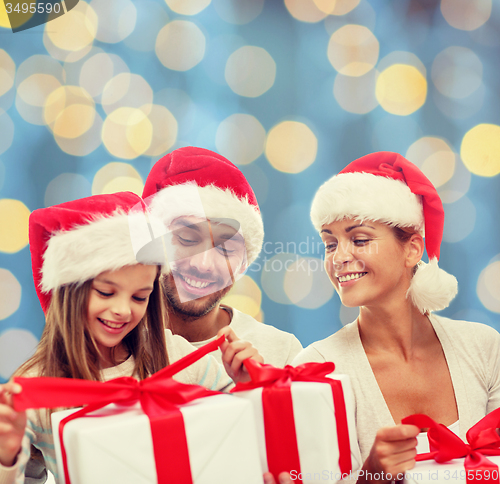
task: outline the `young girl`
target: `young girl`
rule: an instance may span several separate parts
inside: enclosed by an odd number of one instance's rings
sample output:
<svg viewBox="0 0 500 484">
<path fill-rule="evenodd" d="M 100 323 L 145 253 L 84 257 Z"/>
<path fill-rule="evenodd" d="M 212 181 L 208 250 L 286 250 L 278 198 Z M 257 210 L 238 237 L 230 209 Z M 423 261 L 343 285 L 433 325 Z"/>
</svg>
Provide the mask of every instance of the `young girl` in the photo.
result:
<svg viewBox="0 0 500 484">
<path fill-rule="evenodd" d="M 151 265 L 137 263 L 134 247 L 137 237 L 147 240 L 148 219 L 142 209 L 142 199 L 133 193 L 124 192 L 110 195 L 100 195 L 34 211 L 30 217 L 30 246 L 35 287 L 46 316 L 46 325 L 35 355 L 17 371 L 16 375 L 62 377 L 104 381 L 123 376 L 132 376 L 142 380 L 195 349 L 185 340 L 164 329 L 161 293 L 158 281 L 160 270 L 157 259 L 148 261 Z M 30 443 L 42 451 L 48 469 L 57 477 L 54 446 L 48 411 L 15 412 L 12 406 L 12 394 L 20 392 L 19 386 L 11 382 L 0 386 L 0 484 L 24 483 L 24 469 L 29 456 Z M 213 357 L 206 356 L 174 377 L 183 383 L 198 384 L 221 391 L 233 383 Z M 237 380 L 245 377 L 242 360 L 259 354 L 249 343 L 241 341 L 229 330 L 223 332 L 228 340 L 222 346 L 224 364 L 230 376 Z M 141 261 L 146 261 L 143 251 Z"/>
<path fill-rule="evenodd" d="M 344 306 L 361 307 L 358 319 L 326 339 L 312 344 L 294 359 L 294 365 L 310 361 L 334 361 L 337 372 L 350 375 L 355 396 L 358 440 L 365 464 L 358 482 L 370 481 L 373 475 L 381 481 L 399 480 L 405 471 L 414 467 L 416 451 L 424 453 L 427 440 L 417 427 L 399 424 L 406 415 L 422 413 L 447 426 L 463 438 L 469 428 L 488 413 L 500 406 L 500 335 L 491 327 L 476 323 L 450 320 L 432 313 L 447 307 L 457 292 L 457 280 L 437 267 L 444 222 L 443 206 L 435 188 L 417 167 L 396 153 L 382 152 L 368 155 L 356 160 L 318 189 L 312 205 L 311 217 L 325 244 L 325 269 Z M 428 265 L 421 261 L 425 245 L 429 259 Z"/>
</svg>

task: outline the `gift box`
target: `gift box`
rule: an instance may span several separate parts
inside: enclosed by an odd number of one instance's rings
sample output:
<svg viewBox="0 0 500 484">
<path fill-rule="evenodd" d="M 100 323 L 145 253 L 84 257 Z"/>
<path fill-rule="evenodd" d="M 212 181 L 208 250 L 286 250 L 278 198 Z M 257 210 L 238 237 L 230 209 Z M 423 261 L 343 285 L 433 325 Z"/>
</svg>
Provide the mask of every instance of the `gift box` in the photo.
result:
<svg viewBox="0 0 500 484">
<path fill-rule="evenodd" d="M 180 477 L 174 478 L 173 471 L 178 472 L 181 465 L 188 465 L 187 474 L 191 474 L 191 481 L 195 484 L 235 483 L 262 484 L 262 474 L 256 440 L 255 425 L 251 404 L 230 395 L 215 395 L 193 401 L 179 408 L 184 422 L 189 458 L 187 463 L 176 447 L 182 436 L 176 435 L 177 428 L 169 429 L 168 421 L 171 417 L 168 412 L 164 415 L 166 421 L 163 431 L 175 448 L 165 449 L 165 456 L 161 449 L 155 454 L 158 459 L 170 459 L 173 469 L 167 482 L 179 483 Z M 110 405 L 90 415 L 70 421 L 64 426 L 63 439 L 67 455 L 67 467 L 72 484 L 149 484 L 158 483 L 150 421 L 137 403 L 132 407 Z M 68 410 L 52 414 L 53 431 L 60 482 L 65 483 L 58 431 L 61 420 L 76 411 Z"/>
<path fill-rule="evenodd" d="M 105 382 L 47 377 L 14 379 L 24 390 L 14 396 L 14 407 L 18 412 L 30 408 L 74 408 L 70 410 L 53 413 L 53 432 L 61 483 L 68 484 L 171 484 L 262 484 L 262 474 L 256 440 L 254 414 L 250 403 L 195 385 L 186 385 L 178 382 L 171 377 L 220 345 L 225 338 L 222 336 L 142 381 L 129 377 L 118 378 Z M 81 410 L 72 407 L 86 405 Z"/>
<path fill-rule="evenodd" d="M 451 482 L 455 484 L 488 483 L 500 483 L 500 437 L 497 430 L 500 426 L 500 408 L 485 416 L 466 433 L 467 442 L 462 441 L 458 436 L 445 426 L 437 423 L 427 415 L 413 415 L 402 420 L 402 424 L 411 424 L 421 428 L 428 428 L 427 435 L 429 446 L 429 452 L 418 454 L 416 458 L 417 462 L 414 468 L 406 472 L 404 482 L 408 484 L 418 484 L 442 482 Z"/>
<path fill-rule="evenodd" d="M 246 365 L 252 379 L 249 383 L 239 384 L 231 391 L 237 396 L 252 402 L 257 422 L 257 434 L 262 467 L 265 472 L 269 470 L 276 478 L 281 471 L 289 472 L 294 482 L 316 483 L 320 480 L 337 481 L 360 468 L 362 464 L 358 446 L 354 410 L 354 397 L 348 376 L 335 374 L 327 377 L 335 368 L 333 363 L 308 363 L 294 368 L 290 366 L 280 369 L 267 365 L 260 365 L 252 360 L 247 360 Z"/>
</svg>

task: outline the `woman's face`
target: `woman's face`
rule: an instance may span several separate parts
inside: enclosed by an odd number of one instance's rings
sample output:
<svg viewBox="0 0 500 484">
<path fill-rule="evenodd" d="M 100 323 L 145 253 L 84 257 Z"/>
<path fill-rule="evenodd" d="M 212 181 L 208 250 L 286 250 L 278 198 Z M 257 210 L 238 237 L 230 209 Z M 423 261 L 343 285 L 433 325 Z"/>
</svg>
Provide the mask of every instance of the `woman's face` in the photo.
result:
<svg viewBox="0 0 500 484">
<path fill-rule="evenodd" d="M 110 349 L 121 344 L 122 340 L 139 324 L 146 311 L 150 295 L 153 289 L 157 271 L 157 266 L 137 265 L 127 266 L 115 271 L 103 272 L 92 281 L 89 298 L 88 309 L 88 327 L 102 354 L 106 357 L 110 354 Z"/>
<path fill-rule="evenodd" d="M 325 268 L 330 279 L 338 293 L 344 305 L 350 307 L 363 306 L 386 305 L 395 298 L 406 298 L 406 294 L 411 278 L 411 269 L 407 260 L 405 247 L 395 238 L 392 228 L 383 223 L 368 221 L 361 222 L 354 219 L 345 219 L 322 226 L 321 236 L 325 246 Z"/>
</svg>

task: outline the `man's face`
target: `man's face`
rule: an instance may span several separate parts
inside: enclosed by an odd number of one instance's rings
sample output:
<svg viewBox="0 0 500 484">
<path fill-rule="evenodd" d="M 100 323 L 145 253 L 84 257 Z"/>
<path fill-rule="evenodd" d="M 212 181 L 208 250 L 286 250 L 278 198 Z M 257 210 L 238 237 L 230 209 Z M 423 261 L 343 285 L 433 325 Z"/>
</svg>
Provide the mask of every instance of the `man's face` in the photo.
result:
<svg viewBox="0 0 500 484">
<path fill-rule="evenodd" d="M 163 288 L 170 305 L 176 312 L 193 317 L 200 317 L 210 312 L 230 289 L 235 280 L 240 277 L 246 266 L 246 251 L 243 237 L 238 231 L 239 225 L 236 221 L 227 219 L 215 219 L 207 220 L 192 216 L 178 217 L 169 227 L 170 232 L 167 238 L 167 252 L 172 273 L 163 278 Z"/>
</svg>

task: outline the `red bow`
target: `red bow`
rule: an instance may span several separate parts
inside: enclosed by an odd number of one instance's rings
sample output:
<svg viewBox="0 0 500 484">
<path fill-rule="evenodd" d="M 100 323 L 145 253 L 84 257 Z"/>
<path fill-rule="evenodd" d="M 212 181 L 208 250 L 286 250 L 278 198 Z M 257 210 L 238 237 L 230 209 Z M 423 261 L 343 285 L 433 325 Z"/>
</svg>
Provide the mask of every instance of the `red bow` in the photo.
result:
<svg viewBox="0 0 500 484">
<path fill-rule="evenodd" d="M 341 381 L 325 377 L 334 371 L 335 367 L 333 362 L 319 363 L 307 363 L 294 367 L 288 365 L 284 368 L 276 368 L 270 365 L 262 365 L 253 360 L 246 360 L 244 363 L 252 381 L 237 384 L 230 392 L 246 391 L 257 388 L 263 387 L 262 397 L 268 466 L 270 471 L 277 480 L 280 472 L 300 469 L 300 463 L 294 419 L 291 391 L 291 383 L 295 381 L 327 383 L 331 386 L 334 404 L 340 455 L 339 460 L 340 469 L 342 474 L 351 473 L 352 467 L 350 445 L 344 396 Z"/>
<path fill-rule="evenodd" d="M 437 423 L 430 417 L 418 414 L 407 417 L 402 420 L 403 424 L 415 425 L 420 428 L 428 428 L 428 438 L 431 452 L 417 455 L 415 460 L 420 461 L 433 459 L 440 464 L 456 458 L 465 458 L 464 464 L 468 483 L 479 481 L 483 483 L 492 482 L 498 483 L 498 467 L 484 456 L 488 455 L 492 456 L 500 455 L 500 437 L 495 430 L 500 427 L 500 409 L 496 409 L 470 428 L 466 435 L 467 443 L 463 442 L 460 438 L 445 426 Z M 496 470 L 496 479 L 492 478 Z M 482 471 L 488 471 L 487 475 Z"/>
<path fill-rule="evenodd" d="M 50 377 L 30 378 L 15 377 L 14 381 L 22 386 L 22 392 L 14 396 L 14 408 L 18 411 L 34 408 L 47 408 L 70 407 L 88 405 L 60 421 L 59 434 L 66 484 L 70 484 L 66 452 L 63 442 L 63 428 L 69 421 L 86 415 L 112 403 L 118 403 L 122 405 L 131 405 L 139 401 L 144 412 L 150 420 L 158 483 L 175 482 L 181 484 L 191 484 L 192 480 L 187 443 L 182 415 L 178 406 L 199 398 L 220 393 L 195 385 L 186 385 L 173 380 L 172 376 L 191 365 L 209 352 L 213 351 L 221 345 L 225 337 L 221 337 L 191 353 L 142 381 L 138 381 L 131 377 L 123 377 L 104 382 Z"/>
</svg>

